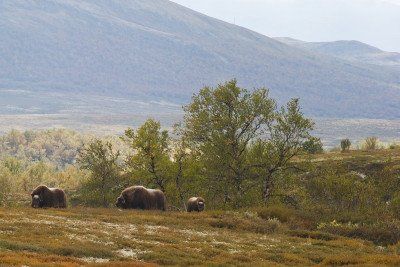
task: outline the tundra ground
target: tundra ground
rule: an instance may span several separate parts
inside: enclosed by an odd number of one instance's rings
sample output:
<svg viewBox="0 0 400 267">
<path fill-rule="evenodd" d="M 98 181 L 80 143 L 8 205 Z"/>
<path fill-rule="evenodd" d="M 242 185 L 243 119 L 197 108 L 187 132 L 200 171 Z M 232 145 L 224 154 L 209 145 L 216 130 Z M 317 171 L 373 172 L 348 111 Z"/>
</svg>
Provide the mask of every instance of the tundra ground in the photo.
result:
<svg viewBox="0 0 400 267">
<path fill-rule="evenodd" d="M 369 241 L 348 238 L 311 231 L 298 232 L 289 230 L 276 219 L 262 219 L 254 212 L 245 211 L 237 212 L 215 212 L 191 213 L 136 211 L 123 211 L 116 209 L 100 209 L 74 208 L 63 210 L 46 209 L 38 210 L 27 208 L 0 208 L 0 265 L 55 266 L 103 265 L 122 266 L 183 265 L 250 265 L 254 266 L 289 265 L 344 265 L 348 264 L 375 265 L 400 265 L 400 257 L 398 253 L 398 246 L 378 246 Z"/>
</svg>

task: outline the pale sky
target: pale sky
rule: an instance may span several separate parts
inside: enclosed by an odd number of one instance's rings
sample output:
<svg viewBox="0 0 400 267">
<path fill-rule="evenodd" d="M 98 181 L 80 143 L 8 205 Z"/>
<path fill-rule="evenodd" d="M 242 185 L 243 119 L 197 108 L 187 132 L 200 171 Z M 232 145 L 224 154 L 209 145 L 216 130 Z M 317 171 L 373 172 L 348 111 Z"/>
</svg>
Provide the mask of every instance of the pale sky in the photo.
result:
<svg viewBox="0 0 400 267">
<path fill-rule="evenodd" d="M 307 41 L 358 40 L 388 51 L 395 51 L 400 52 L 400 0 L 172 0 L 172 1 L 213 17 L 245 27 L 271 37 L 290 37 Z"/>
</svg>

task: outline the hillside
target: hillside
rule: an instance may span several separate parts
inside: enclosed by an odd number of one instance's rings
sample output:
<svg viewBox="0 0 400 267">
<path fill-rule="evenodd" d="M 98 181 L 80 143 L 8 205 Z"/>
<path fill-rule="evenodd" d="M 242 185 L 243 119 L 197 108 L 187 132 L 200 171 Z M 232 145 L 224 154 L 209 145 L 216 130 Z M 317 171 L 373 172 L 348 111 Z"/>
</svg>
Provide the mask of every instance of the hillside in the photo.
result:
<svg viewBox="0 0 400 267">
<path fill-rule="evenodd" d="M 332 56 L 358 63 L 383 66 L 397 68 L 400 72 L 400 53 L 396 52 L 388 52 L 358 41 L 345 40 L 330 42 L 307 42 L 290 38 L 281 37 L 275 39 L 282 42 L 308 51 L 320 53 L 325 55 Z"/>
<path fill-rule="evenodd" d="M 134 109 L 138 102 L 185 103 L 195 91 L 205 85 L 213 85 L 235 77 L 239 80 L 241 85 L 251 88 L 263 86 L 269 87 L 273 96 L 282 103 L 292 97 L 300 97 L 305 110 L 309 115 L 331 117 L 397 118 L 400 113 L 400 76 L 398 71 L 351 63 L 337 58 L 299 49 L 243 28 L 211 18 L 166 0 L 100 1 L 75 1 L 57 0 L 35 1 L 15 1 L 7 0 L 0 3 L 0 76 L 0 91 L 3 114 L 61 113 L 78 111 L 80 115 L 84 112 L 121 113 Z"/>
</svg>

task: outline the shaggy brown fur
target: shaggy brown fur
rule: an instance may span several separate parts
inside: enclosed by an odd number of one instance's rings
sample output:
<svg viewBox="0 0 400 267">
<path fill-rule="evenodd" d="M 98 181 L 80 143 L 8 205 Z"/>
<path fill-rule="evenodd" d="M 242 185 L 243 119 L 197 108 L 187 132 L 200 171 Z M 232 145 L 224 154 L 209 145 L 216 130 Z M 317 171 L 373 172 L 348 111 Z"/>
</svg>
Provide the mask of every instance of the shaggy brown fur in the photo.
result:
<svg viewBox="0 0 400 267">
<path fill-rule="evenodd" d="M 117 207 L 125 209 L 132 209 L 153 210 L 161 210 L 166 211 L 166 198 L 164 194 L 161 190 L 150 189 L 140 186 L 133 186 L 123 190 L 121 194 L 118 198 L 115 204 Z"/>
<path fill-rule="evenodd" d="M 203 198 L 199 197 L 193 197 L 189 199 L 187 203 L 187 212 L 197 211 L 198 212 L 204 211 L 205 207 L 205 202 Z"/>
<path fill-rule="evenodd" d="M 32 199 L 32 204 L 30 205 L 34 208 L 43 208 L 47 207 L 60 208 L 66 208 L 67 206 L 66 195 L 63 190 L 56 188 L 49 188 L 45 185 L 41 185 L 36 188 L 36 189 L 32 191 L 31 195 Z"/>
</svg>

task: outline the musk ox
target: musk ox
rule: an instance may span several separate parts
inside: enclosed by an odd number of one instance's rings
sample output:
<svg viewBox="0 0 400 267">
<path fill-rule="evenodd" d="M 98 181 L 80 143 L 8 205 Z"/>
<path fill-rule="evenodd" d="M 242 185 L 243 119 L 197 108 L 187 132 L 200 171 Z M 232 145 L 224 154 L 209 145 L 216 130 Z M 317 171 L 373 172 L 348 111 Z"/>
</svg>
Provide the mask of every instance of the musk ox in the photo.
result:
<svg viewBox="0 0 400 267">
<path fill-rule="evenodd" d="M 34 208 L 43 208 L 47 207 L 51 208 L 66 208 L 67 206 L 66 195 L 63 190 L 56 188 L 49 188 L 45 185 L 41 185 L 34 189 L 31 194 L 32 200 L 32 204 L 30 205 Z"/>
<path fill-rule="evenodd" d="M 204 211 L 205 207 L 205 202 L 203 198 L 199 197 L 193 197 L 189 199 L 187 203 L 187 212 L 197 211 L 198 212 Z"/>
<path fill-rule="evenodd" d="M 166 198 L 164 194 L 161 190 L 152 189 L 148 189 L 142 186 L 133 186 L 123 190 L 120 196 L 119 196 L 115 205 L 120 208 L 125 209 L 131 209 L 154 210 L 159 210 L 166 211 Z"/>
</svg>

